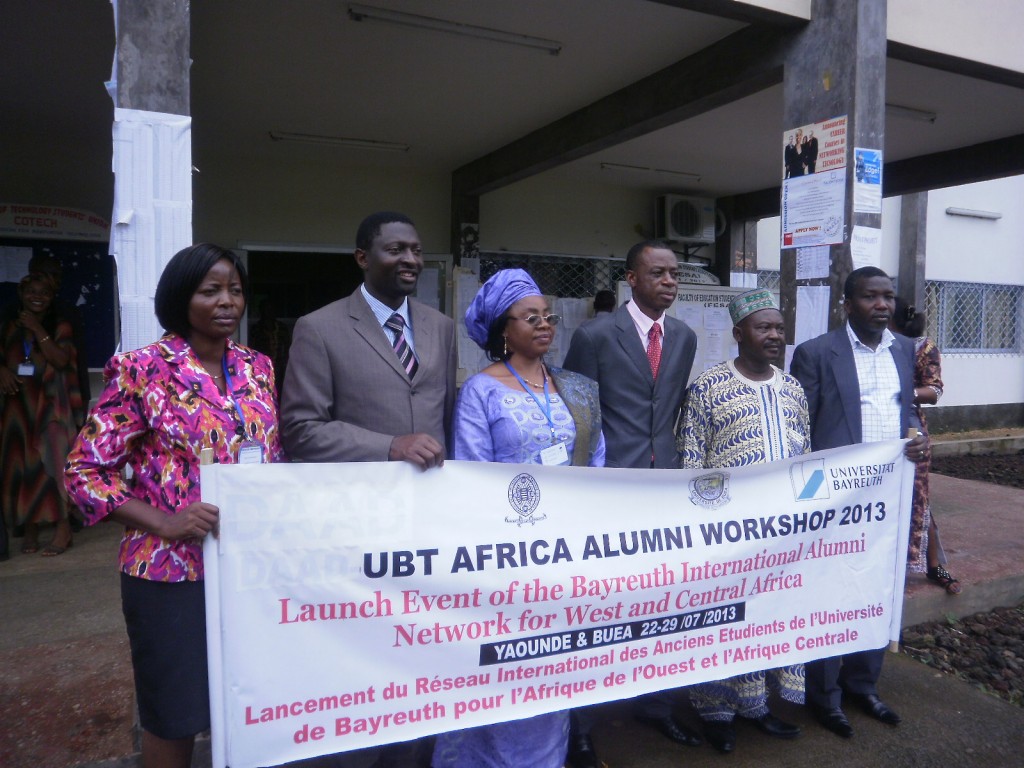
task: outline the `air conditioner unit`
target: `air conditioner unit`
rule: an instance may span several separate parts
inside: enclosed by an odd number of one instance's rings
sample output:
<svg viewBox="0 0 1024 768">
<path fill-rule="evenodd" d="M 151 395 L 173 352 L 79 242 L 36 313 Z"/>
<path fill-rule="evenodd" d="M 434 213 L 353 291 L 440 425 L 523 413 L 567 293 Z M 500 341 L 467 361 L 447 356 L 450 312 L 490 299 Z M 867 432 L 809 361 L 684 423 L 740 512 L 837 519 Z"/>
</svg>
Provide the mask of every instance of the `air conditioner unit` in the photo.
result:
<svg viewBox="0 0 1024 768">
<path fill-rule="evenodd" d="M 715 240 L 716 224 L 715 201 L 709 198 L 700 198 L 675 195 L 665 195 L 657 197 L 655 216 L 655 237 L 661 239 L 686 244 L 699 244 L 704 245 L 713 244 Z"/>
</svg>

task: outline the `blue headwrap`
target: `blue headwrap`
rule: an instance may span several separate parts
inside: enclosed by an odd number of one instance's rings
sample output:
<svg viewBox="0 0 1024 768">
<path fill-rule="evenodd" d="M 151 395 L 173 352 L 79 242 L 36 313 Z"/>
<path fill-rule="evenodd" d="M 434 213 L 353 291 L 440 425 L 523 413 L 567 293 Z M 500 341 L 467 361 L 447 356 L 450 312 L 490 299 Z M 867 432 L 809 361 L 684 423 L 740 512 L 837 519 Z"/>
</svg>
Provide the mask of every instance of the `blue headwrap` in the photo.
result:
<svg viewBox="0 0 1024 768">
<path fill-rule="evenodd" d="M 483 284 L 466 311 L 465 321 L 469 337 L 481 348 L 486 347 L 489 330 L 493 323 L 500 317 L 514 304 L 525 297 L 542 295 L 540 289 L 526 271 L 519 269 L 505 269 L 497 272 Z"/>
</svg>

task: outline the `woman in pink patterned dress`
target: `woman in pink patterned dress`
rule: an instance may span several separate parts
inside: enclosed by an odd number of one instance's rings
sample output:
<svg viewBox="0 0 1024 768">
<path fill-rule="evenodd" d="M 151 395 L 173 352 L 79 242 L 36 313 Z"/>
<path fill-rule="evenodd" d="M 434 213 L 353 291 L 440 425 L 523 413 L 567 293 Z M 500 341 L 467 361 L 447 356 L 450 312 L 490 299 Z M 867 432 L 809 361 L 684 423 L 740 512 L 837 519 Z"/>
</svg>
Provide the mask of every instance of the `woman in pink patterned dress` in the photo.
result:
<svg viewBox="0 0 1024 768">
<path fill-rule="evenodd" d="M 106 385 L 69 456 L 65 476 L 66 488 L 90 525 L 109 519 L 126 526 L 119 553 L 123 607 L 130 643 L 142 737 L 144 765 L 189 767 L 195 735 L 209 728 L 202 538 L 216 530 L 219 509 L 200 500 L 199 469 L 201 452 L 207 451 L 214 462 L 282 461 L 274 374 L 268 357 L 231 341 L 246 305 L 247 276 L 244 266 L 235 254 L 212 244 L 200 244 L 184 249 L 171 259 L 158 281 L 154 309 L 167 334 L 151 345 L 110 359 L 105 370 Z M 133 471 L 130 482 L 121 472 L 126 466 Z"/>
</svg>

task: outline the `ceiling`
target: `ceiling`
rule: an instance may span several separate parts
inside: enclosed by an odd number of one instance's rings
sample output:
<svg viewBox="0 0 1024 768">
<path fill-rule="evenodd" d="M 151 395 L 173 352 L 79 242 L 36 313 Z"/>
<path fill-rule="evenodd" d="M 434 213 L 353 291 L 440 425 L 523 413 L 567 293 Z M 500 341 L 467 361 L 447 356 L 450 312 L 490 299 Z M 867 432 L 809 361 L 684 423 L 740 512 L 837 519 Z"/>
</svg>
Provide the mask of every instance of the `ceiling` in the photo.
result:
<svg viewBox="0 0 1024 768">
<path fill-rule="evenodd" d="M 228 156 L 254 163 L 320 163 L 447 174 L 742 29 L 746 24 L 646 0 L 366 0 L 366 4 L 560 41 L 559 56 L 506 44 L 349 18 L 347 0 L 206 0 L 191 4 L 193 162 L 200 172 Z M 110 0 L 6 0 L 0 43 L 6 73 L 0 84 L 4 144 L 9 148 L 0 177 L 0 200 L 53 203 L 105 212 L 111 210 L 110 131 L 112 104 L 102 84 L 110 75 L 114 41 Z M 782 86 L 775 85 L 681 122 L 612 146 L 547 171 L 586 184 L 594 181 L 655 191 L 679 190 L 720 197 L 779 186 L 783 124 Z M 887 69 L 886 101 L 937 113 L 934 124 L 889 116 L 885 126 L 887 162 L 896 161 L 1024 133 L 1024 89 L 890 59 Z M 406 153 L 270 141 L 270 130 L 407 143 Z M 649 172 L 600 170 L 602 162 L 697 173 L 699 180 Z"/>
</svg>

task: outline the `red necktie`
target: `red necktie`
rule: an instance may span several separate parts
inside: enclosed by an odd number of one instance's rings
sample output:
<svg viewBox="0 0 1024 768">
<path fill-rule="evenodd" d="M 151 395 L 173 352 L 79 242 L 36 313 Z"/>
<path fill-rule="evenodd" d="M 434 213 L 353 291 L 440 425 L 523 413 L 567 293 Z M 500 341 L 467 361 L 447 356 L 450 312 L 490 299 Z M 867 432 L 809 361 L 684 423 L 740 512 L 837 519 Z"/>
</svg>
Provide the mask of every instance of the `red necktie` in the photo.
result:
<svg viewBox="0 0 1024 768">
<path fill-rule="evenodd" d="M 661 343 L 660 339 L 661 333 L 661 326 L 656 322 L 649 331 L 648 336 L 648 341 L 647 354 L 650 364 L 653 377 L 657 377 L 661 356 Z"/>
</svg>

